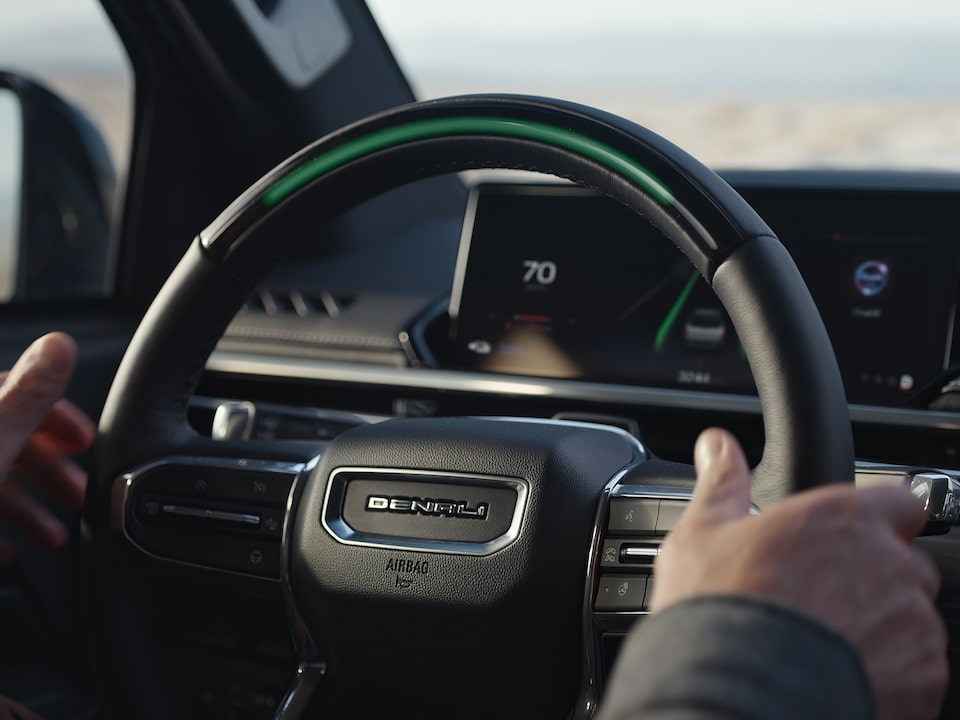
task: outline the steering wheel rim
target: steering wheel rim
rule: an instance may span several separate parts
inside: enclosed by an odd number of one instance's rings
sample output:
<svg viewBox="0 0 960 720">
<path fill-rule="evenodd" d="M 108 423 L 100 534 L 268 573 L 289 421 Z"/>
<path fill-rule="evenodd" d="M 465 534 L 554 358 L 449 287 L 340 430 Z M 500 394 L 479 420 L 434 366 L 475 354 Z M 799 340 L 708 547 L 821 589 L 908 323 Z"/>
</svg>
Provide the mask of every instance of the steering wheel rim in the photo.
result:
<svg viewBox="0 0 960 720">
<path fill-rule="evenodd" d="M 629 121 L 583 106 L 548 99 L 511 96 L 466 96 L 413 104 L 364 119 L 312 144 L 271 171 L 234 202 L 193 243 L 143 319 L 120 366 L 101 417 L 85 514 L 95 535 L 94 548 L 110 540 L 110 506 L 116 478 L 154 458 L 172 455 L 239 456 L 250 451 L 227 444 L 212 445 L 197 436 L 186 421 L 187 403 L 212 349 L 252 289 L 294 245 L 299 233 L 288 231 L 291 218 L 310 206 L 314 218 L 327 220 L 392 187 L 433 175 L 480 168 L 510 168 L 554 174 L 600 190 L 644 216 L 680 248 L 712 286 L 728 312 L 742 342 L 758 388 L 765 426 L 765 454 L 754 472 L 754 499 L 759 506 L 795 491 L 825 483 L 853 481 L 853 444 L 845 395 L 831 345 L 811 297 L 790 256 L 772 232 L 741 197 L 713 172 L 661 137 Z M 258 458 L 300 460 L 302 449 L 279 444 L 257 450 Z"/>
</svg>

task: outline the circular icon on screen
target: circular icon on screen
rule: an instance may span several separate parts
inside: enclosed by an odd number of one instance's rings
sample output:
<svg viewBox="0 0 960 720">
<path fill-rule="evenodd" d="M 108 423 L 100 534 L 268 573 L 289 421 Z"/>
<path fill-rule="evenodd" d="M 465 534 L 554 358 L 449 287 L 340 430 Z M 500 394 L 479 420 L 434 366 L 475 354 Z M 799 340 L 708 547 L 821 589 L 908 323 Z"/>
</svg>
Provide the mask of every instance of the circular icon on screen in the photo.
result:
<svg viewBox="0 0 960 720">
<path fill-rule="evenodd" d="M 884 291 L 888 285 L 890 272 L 889 267 L 886 263 L 876 260 L 869 260 L 862 263 L 855 269 L 853 277 L 854 284 L 859 293 L 866 297 L 875 297 Z"/>
</svg>

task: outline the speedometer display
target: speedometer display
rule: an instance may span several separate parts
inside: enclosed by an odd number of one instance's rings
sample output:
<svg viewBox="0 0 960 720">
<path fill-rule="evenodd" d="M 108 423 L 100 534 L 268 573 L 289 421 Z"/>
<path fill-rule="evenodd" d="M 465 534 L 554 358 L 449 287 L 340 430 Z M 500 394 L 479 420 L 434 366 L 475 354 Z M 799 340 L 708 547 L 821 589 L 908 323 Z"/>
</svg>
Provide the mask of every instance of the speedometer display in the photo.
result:
<svg viewBox="0 0 960 720">
<path fill-rule="evenodd" d="M 678 249 L 651 224 L 614 201 L 583 188 L 563 185 L 484 184 L 473 188 L 450 308 L 455 367 L 485 372 L 746 393 L 755 391 L 745 354 L 729 318 L 709 286 Z M 833 231 L 807 226 L 790 218 L 791 238 L 780 237 L 794 256 L 820 310 L 837 353 L 850 401 L 896 405 L 941 374 L 948 360 L 956 285 L 956 249 L 929 236 Z"/>
<path fill-rule="evenodd" d="M 472 199 L 472 224 L 461 251 L 460 276 L 452 310 L 456 323 L 457 365 L 491 372 L 667 385 L 693 385 L 747 391 L 752 389 L 752 378 L 737 337 L 717 297 L 681 252 L 654 227 L 614 201 L 575 187 L 537 187 L 481 186 Z"/>
</svg>

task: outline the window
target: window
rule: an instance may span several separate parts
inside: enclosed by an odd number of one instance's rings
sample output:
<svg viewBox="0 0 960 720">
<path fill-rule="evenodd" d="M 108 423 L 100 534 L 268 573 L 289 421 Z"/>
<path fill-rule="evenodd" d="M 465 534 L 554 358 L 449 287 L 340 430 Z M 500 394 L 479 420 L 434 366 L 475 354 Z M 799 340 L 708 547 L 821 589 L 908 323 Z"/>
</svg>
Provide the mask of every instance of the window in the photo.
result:
<svg viewBox="0 0 960 720">
<path fill-rule="evenodd" d="M 671 140 L 714 168 L 785 168 L 806 167 L 960 169 L 960 4 L 948 0 L 807 0 L 801 3 L 772 3 L 761 0 L 677 0 L 657 3 L 633 0 L 557 0 L 548 4 L 534 0 L 492 0 L 469 4 L 435 0 L 367 0 L 370 7 L 420 98 L 471 92 L 516 92 L 553 96 L 593 105 L 632 119 Z"/>
<path fill-rule="evenodd" d="M 36 0 L 6 6 L 0 13 L 0 70 L 21 79 L 20 103 L 23 110 L 23 165 L 14 188 L 0 184 L 0 208 L 19 209 L 0 230 L 0 302 L 40 301 L 108 296 L 112 290 L 115 254 L 113 225 L 119 216 L 132 132 L 133 80 L 128 58 L 98 0 Z"/>
</svg>

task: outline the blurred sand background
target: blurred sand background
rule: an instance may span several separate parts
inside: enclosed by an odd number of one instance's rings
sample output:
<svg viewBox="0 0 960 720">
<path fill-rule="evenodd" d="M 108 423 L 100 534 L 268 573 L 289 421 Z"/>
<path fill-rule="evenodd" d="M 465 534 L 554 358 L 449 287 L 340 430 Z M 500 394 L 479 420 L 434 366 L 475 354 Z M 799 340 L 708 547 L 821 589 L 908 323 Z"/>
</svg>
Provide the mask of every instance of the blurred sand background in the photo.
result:
<svg viewBox="0 0 960 720">
<path fill-rule="evenodd" d="M 960 32 L 951 32 L 947 20 L 960 27 L 960 3 L 947 19 L 921 12 L 926 5 L 940 7 L 940 0 L 918 0 L 911 14 L 886 12 L 885 26 L 875 32 L 862 29 L 867 20 L 856 20 L 853 30 L 807 27 L 775 33 L 743 32 L 740 18 L 724 24 L 722 13 L 699 24 L 694 31 L 665 30 L 656 32 L 636 19 L 618 24 L 611 14 L 587 25 L 583 3 L 491 0 L 503 21 L 476 7 L 476 19 L 450 26 L 442 11 L 459 18 L 454 8 L 424 0 L 370 0 L 373 10 L 384 23 L 387 39 L 420 98 L 470 92 L 515 92 L 548 95 L 590 104 L 630 118 L 662 135 L 715 169 L 822 167 L 960 170 Z M 94 0 L 36 0 L 35 4 L 8 15 L 0 29 L 0 68 L 21 69 L 45 82 L 88 114 L 104 135 L 120 177 L 124 178 L 131 140 L 134 80 L 122 46 Z M 597 8 L 617 8 L 622 17 L 648 17 L 650 4 L 597 0 Z M 860 0 L 809 0 L 816 5 L 844 7 Z M 794 23 L 780 8 L 766 22 Z M 701 14 L 717 7 L 703 0 L 675 0 L 680 4 L 701 3 Z M 874 17 L 891 8 L 868 4 Z M 543 18 L 545 8 L 557 8 L 557 18 Z M 518 24 L 510 24 L 507 7 L 513 7 Z M 533 18 L 542 19 L 538 27 L 522 26 Z M 54 6 L 55 13 L 41 13 L 43 6 Z"/>
<path fill-rule="evenodd" d="M 588 87 L 572 85 L 538 92 L 599 107 L 631 119 L 661 135 L 715 169 L 818 167 L 931 169 L 960 170 L 960 98 L 776 98 L 735 98 L 678 96 L 659 93 L 607 92 Z M 92 72 L 63 69 L 45 72 L 40 78 L 83 109 L 100 129 L 121 176 L 125 168 L 132 133 L 133 79 L 120 70 Z M 460 84 L 431 81 L 415 83 L 419 98 L 437 97 L 475 90 Z"/>
</svg>

